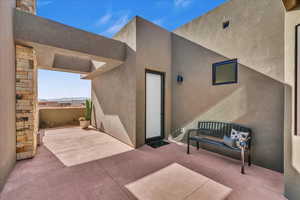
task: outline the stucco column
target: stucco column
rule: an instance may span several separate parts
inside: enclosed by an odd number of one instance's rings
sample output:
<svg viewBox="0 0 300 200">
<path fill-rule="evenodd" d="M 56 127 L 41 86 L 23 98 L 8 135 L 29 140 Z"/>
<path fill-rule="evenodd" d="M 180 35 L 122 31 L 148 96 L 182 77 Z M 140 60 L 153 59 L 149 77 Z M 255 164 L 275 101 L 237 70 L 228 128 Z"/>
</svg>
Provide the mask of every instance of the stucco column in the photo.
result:
<svg viewBox="0 0 300 200">
<path fill-rule="evenodd" d="M 36 57 L 34 49 L 31 47 L 19 45 L 16 45 L 16 136 L 17 134 L 16 141 L 17 160 L 31 158 L 35 155 L 37 143 L 36 141 L 36 137 L 38 129 L 37 100 L 37 72 Z M 36 12 L 36 4 L 35 0 L 16 0 L 16 8 L 23 11 L 28 13 L 35 14 Z"/>
</svg>

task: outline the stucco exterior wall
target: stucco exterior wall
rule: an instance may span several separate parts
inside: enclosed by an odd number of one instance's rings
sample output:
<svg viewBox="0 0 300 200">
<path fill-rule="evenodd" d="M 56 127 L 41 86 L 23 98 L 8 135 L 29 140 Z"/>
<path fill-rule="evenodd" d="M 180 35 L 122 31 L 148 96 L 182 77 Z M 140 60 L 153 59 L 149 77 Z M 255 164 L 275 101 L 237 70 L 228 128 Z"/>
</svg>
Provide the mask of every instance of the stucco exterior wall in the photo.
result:
<svg viewBox="0 0 300 200">
<path fill-rule="evenodd" d="M 135 128 L 136 120 L 136 79 L 135 71 L 136 65 L 136 28 L 135 19 L 134 19 L 121 30 L 114 38 L 127 43 L 126 52 L 127 55 L 125 63 L 114 69 L 92 79 L 92 99 L 94 103 L 96 122 L 97 120 L 97 128 L 104 128 L 105 132 L 133 147 L 136 147 L 136 126 Z"/>
<path fill-rule="evenodd" d="M 15 49 L 13 37 L 13 9 L 16 4 L 15 0 L 0 0 L 0 45 L 1 43 L 0 53 L 0 119 L 1 123 L 0 136 L 0 192 L 2 188 L 6 178 L 13 167 L 15 163 L 16 159 L 16 135 L 15 126 L 16 128 L 15 119 Z"/>
<path fill-rule="evenodd" d="M 300 8 L 299 6 L 294 10 L 285 13 L 285 77 L 285 81 L 287 84 L 285 94 L 285 126 L 284 151 L 285 163 L 284 167 L 285 187 L 285 194 L 289 200 L 294 200 L 299 199 L 300 189 L 300 136 L 295 136 L 295 120 L 294 122 L 295 110 L 294 94 L 295 86 L 295 49 L 296 37 L 295 33 L 296 25 L 300 24 Z"/>
<path fill-rule="evenodd" d="M 49 128 L 62 126 L 73 125 L 79 125 L 79 121 L 77 120 L 81 117 L 84 117 L 84 112 L 85 108 L 83 107 L 78 107 L 70 108 L 72 107 L 68 108 L 40 108 L 39 111 L 39 128 Z"/>
<path fill-rule="evenodd" d="M 284 86 L 279 82 L 249 68 L 240 64 L 238 67 L 238 84 L 212 86 L 212 63 L 224 61 L 229 59 L 212 51 L 191 42 L 181 37 L 174 34 L 172 38 L 172 75 L 173 93 L 172 98 L 173 102 L 172 129 L 175 133 L 177 128 L 196 128 L 198 121 L 204 120 L 232 122 L 244 125 L 251 128 L 253 131 L 252 150 L 253 160 L 255 164 L 278 171 L 283 171 L 283 126 L 284 120 L 283 116 L 284 108 Z M 176 83 L 176 77 L 180 73 L 184 79 L 182 84 Z M 185 141 L 183 134 L 179 134 L 174 133 L 175 138 Z M 224 149 L 214 149 L 216 152 L 224 152 Z"/>
<path fill-rule="evenodd" d="M 139 17 L 136 18 L 137 30 L 137 55 L 136 60 L 137 64 L 136 73 L 136 122 L 137 142 L 137 146 L 142 146 L 145 142 L 145 77 L 145 73 L 146 69 L 152 70 L 165 73 L 165 137 L 167 138 L 171 130 L 171 94 L 172 90 L 171 73 L 171 33 L 160 27 Z"/>
<path fill-rule="evenodd" d="M 174 31 L 177 34 L 216 52 L 229 58 L 238 58 L 240 63 L 275 79 L 283 81 L 284 77 L 284 14 L 285 10 L 282 1 L 278 0 L 230 0 L 230 1 L 211 11 L 204 15 L 199 17 Z M 228 19 L 230 23 L 228 28 L 223 29 L 223 22 L 228 21 Z"/>
<path fill-rule="evenodd" d="M 165 133 L 166 139 L 171 129 L 171 33 L 139 17 L 135 17 L 131 22 L 126 25 L 123 29 L 114 36 L 114 39 L 124 42 L 128 45 L 127 52 L 127 59 L 125 63 L 113 70 L 105 73 L 97 77 L 92 80 L 92 97 L 95 104 L 95 108 L 97 121 L 97 127 L 100 128 L 102 123 L 106 132 L 126 143 L 135 147 L 139 147 L 145 143 L 145 71 L 148 69 L 166 73 L 165 82 Z"/>
</svg>

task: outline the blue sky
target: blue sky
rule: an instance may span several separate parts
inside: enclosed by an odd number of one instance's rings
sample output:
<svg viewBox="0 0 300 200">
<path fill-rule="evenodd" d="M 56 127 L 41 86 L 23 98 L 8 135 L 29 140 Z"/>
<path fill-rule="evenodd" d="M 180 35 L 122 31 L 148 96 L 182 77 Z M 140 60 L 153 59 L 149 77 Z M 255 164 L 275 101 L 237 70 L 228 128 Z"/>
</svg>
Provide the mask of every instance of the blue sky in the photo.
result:
<svg viewBox="0 0 300 200">
<path fill-rule="evenodd" d="M 109 37 L 113 36 L 122 27 L 135 16 L 138 15 L 159 25 L 170 31 L 213 9 L 228 0 L 37 0 L 38 9 L 36 13 L 40 16 L 47 18 L 78 28 L 91 32 Z M 80 80 L 79 75 L 66 73 L 43 70 L 39 70 L 39 98 L 81 97 L 90 97 L 90 81 Z"/>
</svg>

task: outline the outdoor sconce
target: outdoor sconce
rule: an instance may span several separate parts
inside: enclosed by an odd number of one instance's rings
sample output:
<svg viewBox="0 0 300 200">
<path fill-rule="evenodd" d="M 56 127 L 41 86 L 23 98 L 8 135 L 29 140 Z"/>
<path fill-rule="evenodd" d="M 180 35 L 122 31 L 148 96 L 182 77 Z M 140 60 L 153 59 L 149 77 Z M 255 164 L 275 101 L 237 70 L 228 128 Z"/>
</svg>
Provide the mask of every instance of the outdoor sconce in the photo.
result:
<svg viewBox="0 0 300 200">
<path fill-rule="evenodd" d="M 183 76 L 181 75 L 177 75 L 177 81 L 180 85 L 183 81 Z"/>
<path fill-rule="evenodd" d="M 18 100 L 22 99 L 23 95 L 21 94 L 16 94 L 16 100 Z"/>
</svg>

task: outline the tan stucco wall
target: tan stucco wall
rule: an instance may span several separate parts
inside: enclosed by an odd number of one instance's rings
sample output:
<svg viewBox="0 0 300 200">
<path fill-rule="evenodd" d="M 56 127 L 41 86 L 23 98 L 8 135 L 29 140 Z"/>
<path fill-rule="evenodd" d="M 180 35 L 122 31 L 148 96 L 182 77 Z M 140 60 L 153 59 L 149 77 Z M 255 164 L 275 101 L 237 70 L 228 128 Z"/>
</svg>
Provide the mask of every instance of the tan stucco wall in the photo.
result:
<svg viewBox="0 0 300 200">
<path fill-rule="evenodd" d="M 145 143 L 145 70 L 148 69 L 166 73 L 165 82 L 165 133 L 166 139 L 171 129 L 171 33 L 139 17 L 136 17 L 114 36 L 114 39 L 124 42 L 128 45 L 127 52 L 127 59 L 125 63 L 117 68 L 101 75 L 92 80 L 92 96 L 95 106 L 97 122 L 97 128 L 100 128 L 102 122 L 106 132 L 126 143 L 135 147 L 139 147 Z"/>
<path fill-rule="evenodd" d="M 229 58 L 238 58 L 241 64 L 243 64 L 278 80 L 284 81 L 284 72 L 283 68 L 284 62 L 284 13 L 285 9 L 281 0 L 232 0 L 190 22 L 174 31 L 175 33 L 188 39 Z M 227 29 L 223 29 L 222 24 L 228 20 L 230 21 L 230 25 Z"/>
<path fill-rule="evenodd" d="M 285 174 L 285 193 L 289 200 L 294 200 L 299 199 L 300 193 L 300 136 L 295 136 L 294 123 L 295 125 L 294 118 L 295 111 L 294 104 L 294 98 L 295 64 L 295 37 L 296 39 L 295 30 L 295 26 L 300 24 L 300 6 L 294 10 L 290 11 L 285 14 L 285 82 L 287 83 L 285 95 L 285 139 L 284 137 L 285 145 L 284 153 L 285 157 L 285 164 L 284 168 Z"/>
<path fill-rule="evenodd" d="M 15 50 L 13 38 L 13 9 L 16 5 L 15 0 L 0 0 L 0 42 L 1 46 L 0 51 L 0 114 L 1 127 L 0 132 L 0 191 L 6 179 L 16 160 L 16 151 L 15 110 Z"/>
<path fill-rule="evenodd" d="M 136 79 L 136 103 L 137 101 L 136 120 L 137 146 L 142 146 L 145 142 L 145 70 L 148 69 L 165 73 L 165 137 L 167 138 L 171 130 L 171 91 L 172 87 L 171 76 L 171 33 L 165 30 L 160 27 L 149 22 L 139 17 L 136 18 L 137 30 L 137 56 L 136 60 L 137 64 Z"/>
<path fill-rule="evenodd" d="M 224 61 L 229 59 L 212 51 L 191 42 L 174 34 L 172 37 L 172 64 L 173 104 L 172 127 L 173 131 L 179 128 L 197 128 L 197 122 L 203 120 L 233 122 L 244 125 L 251 128 L 253 132 L 252 149 L 253 160 L 255 164 L 268 168 L 280 171 L 283 171 L 283 125 L 284 121 L 283 117 L 284 105 L 284 89 L 283 84 L 268 77 L 245 66 L 240 64 L 238 68 L 238 84 L 234 84 L 215 86 L 212 85 L 212 64 L 216 62 Z M 184 79 L 182 84 L 176 83 L 176 77 L 180 73 Z M 181 140 L 185 141 L 185 137 L 174 134 L 178 138 L 182 137 Z M 218 151 L 223 152 L 223 148 Z"/>
<path fill-rule="evenodd" d="M 77 120 L 81 117 L 84 117 L 84 112 L 85 108 L 84 107 L 80 107 L 78 108 L 40 108 L 39 111 L 39 128 L 49 128 L 62 126 L 73 125 L 79 125 L 79 121 Z"/>
<path fill-rule="evenodd" d="M 114 69 L 92 79 L 92 99 L 94 103 L 97 122 L 97 128 L 99 128 L 103 125 L 105 132 L 133 147 L 136 147 L 136 126 L 135 128 L 136 120 L 136 83 L 135 79 L 136 57 L 136 31 L 135 18 L 130 23 L 121 30 L 114 38 L 127 43 L 126 52 L 127 57 L 126 58 L 125 63 Z"/>
</svg>

